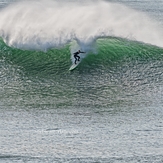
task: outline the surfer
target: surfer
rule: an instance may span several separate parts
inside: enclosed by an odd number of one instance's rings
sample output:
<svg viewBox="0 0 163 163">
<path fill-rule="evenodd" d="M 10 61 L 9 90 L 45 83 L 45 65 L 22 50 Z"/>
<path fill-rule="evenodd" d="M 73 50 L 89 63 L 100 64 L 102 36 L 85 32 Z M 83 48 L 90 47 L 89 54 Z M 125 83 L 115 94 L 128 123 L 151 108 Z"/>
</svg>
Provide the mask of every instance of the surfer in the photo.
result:
<svg viewBox="0 0 163 163">
<path fill-rule="evenodd" d="M 77 55 L 81 53 L 85 53 L 87 52 L 83 52 L 79 50 L 76 52 L 72 54 L 74 54 L 75 62 L 76 65 L 76 61 L 80 61 L 80 56 Z"/>
</svg>

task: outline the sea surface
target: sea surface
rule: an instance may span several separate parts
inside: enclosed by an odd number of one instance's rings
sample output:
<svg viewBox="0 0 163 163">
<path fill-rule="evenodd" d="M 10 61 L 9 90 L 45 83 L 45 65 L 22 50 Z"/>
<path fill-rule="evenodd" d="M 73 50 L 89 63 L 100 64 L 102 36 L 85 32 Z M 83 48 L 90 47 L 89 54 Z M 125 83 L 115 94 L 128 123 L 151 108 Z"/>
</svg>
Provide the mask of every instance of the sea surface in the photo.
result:
<svg viewBox="0 0 163 163">
<path fill-rule="evenodd" d="M 62 1 L 48 0 L 24 1 L 0 0 L 0 163 L 103 163 L 142 163 L 146 162 L 151 163 L 163 163 L 163 0 L 110 0 L 104 1 L 60 0 Z M 73 61 L 73 53 L 80 49 L 87 54 L 81 54 L 81 62 L 75 70 L 69 71 Z"/>
</svg>

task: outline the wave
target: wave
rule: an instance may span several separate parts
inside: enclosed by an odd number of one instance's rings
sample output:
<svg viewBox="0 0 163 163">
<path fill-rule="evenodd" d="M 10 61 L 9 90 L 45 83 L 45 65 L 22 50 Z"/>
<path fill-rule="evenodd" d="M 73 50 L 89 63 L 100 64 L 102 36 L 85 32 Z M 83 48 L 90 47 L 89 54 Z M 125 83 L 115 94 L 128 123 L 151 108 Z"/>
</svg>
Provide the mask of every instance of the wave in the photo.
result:
<svg viewBox="0 0 163 163">
<path fill-rule="evenodd" d="M 6 65 L 10 65 L 8 72 L 12 72 L 16 68 L 16 74 L 20 74 L 19 70 L 21 70 L 24 75 L 27 76 L 33 80 L 37 78 L 40 80 L 51 80 L 60 82 L 60 80 L 67 78 L 70 80 L 76 76 L 74 75 L 88 75 L 87 79 L 91 78 L 93 74 L 96 78 L 100 74 L 101 77 L 105 76 L 115 76 L 115 74 L 119 73 L 122 75 L 114 77 L 115 83 L 117 80 L 122 81 L 121 77 L 127 75 L 127 80 L 131 81 L 132 77 L 134 81 L 134 71 L 141 76 L 139 76 L 142 80 L 146 80 L 143 74 L 150 74 L 154 73 L 150 80 L 154 80 L 154 79 L 158 74 L 158 72 L 161 72 L 162 66 L 161 67 L 162 61 L 163 49 L 158 47 L 145 44 L 120 38 L 115 38 L 111 37 L 96 40 L 96 53 L 89 51 L 75 71 L 70 73 L 68 70 L 72 63 L 70 50 L 74 47 L 78 46 L 78 42 L 73 42 L 59 49 L 51 49 L 46 52 L 39 51 L 33 50 L 23 50 L 14 48 L 7 46 L 1 39 L 0 44 L 0 52 L 1 66 L 4 65 L 3 70 L 6 71 Z"/>
<path fill-rule="evenodd" d="M 94 46 L 89 47 L 87 54 L 82 58 L 84 58 L 78 68 L 76 68 L 81 70 L 86 71 L 93 69 L 98 69 L 98 67 L 105 68 L 103 69 L 110 68 L 115 65 L 119 66 L 127 64 L 128 60 L 130 62 L 138 60 L 142 60 L 144 63 L 148 63 L 148 61 L 156 61 L 156 60 L 161 62 L 162 60 L 163 49 L 158 47 L 142 43 L 136 41 L 132 41 L 120 38 L 110 37 L 106 38 L 101 38 L 95 41 Z M 51 74 L 63 74 L 68 73 L 68 68 L 72 65 L 71 58 L 74 51 L 71 49 L 78 49 L 78 42 L 74 41 L 68 44 L 61 48 L 55 49 L 57 48 L 50 49 L 46 52 L 34 50 L 23 50 L 15 48 L 10 47 L 1 40 L 0 43 L 0 58 L 13 65 L 16 65 L 25 71 L 30 74 L 50 75 Z"/>
<path fill-rule="evenodd" d="M 96 42 L 96 55 L 92 52 L 87 53 L 87 55 L 82 61 L 75 71 L 71 72 L 68 70 L 72 63 L 70 58 L 71 54 L 70 52 L 71 46 L 76 46 L 79 44 L 73 42 L 59 49 L 54 48 L 44 52 L 34 50 L 32 51 L 13 48 L 8 46 L 1 40 L 0 43 L 0 63 L 1 74 L 0 78 L 1 92 L 1 103 L 7 105 L 18 105 L 35 106 L 35 105 L 59 107 L 93 107 L 111 107 L 128 105 L 153 105 L 160 104 L 162 100 L 161 98 L 163 75 L 162 57 L 163 53 L 163 49 L 158 47 L 134 41 L 130 41 L 125 39 L 109 37 L 109 38 L 98 39 Z"/>
<path fill-rule="evenodd" d="M 27 106 L 32 105 L 32 107 L 36 105 L 51 105 L 57 107 L 101 107 L 127 106 L 134 105 L 156 105 L 162 103 L 162 94 L 163 68 L 162 64 L 163 60 L 162 38 L 162 32 L 155 22 L 151 21 L 144 14 L 128 8 L 119 4 L 105 2 L 101 1 L 91 2 L 71 2 L 41 1 L 35 2 L 18 2 L 0 11 L 0 34 L 1 38 L 0 43 L 0 98 L 1 100 L 0 105 L 23 105 Z M 71 65 L 72 53 L 79 49 L 87 52 L 79 66 L 73 72 L 67 71 Z"/>
</svg>

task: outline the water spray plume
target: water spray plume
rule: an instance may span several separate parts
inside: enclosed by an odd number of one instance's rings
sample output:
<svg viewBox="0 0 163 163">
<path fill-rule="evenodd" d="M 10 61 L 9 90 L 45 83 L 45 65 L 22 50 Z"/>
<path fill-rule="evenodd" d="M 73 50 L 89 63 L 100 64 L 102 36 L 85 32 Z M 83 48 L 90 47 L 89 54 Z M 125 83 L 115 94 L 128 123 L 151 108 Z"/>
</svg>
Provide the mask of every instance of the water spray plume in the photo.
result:
<svg viewBox="0 0 163 163">
<path fill-rule="evenodd" d="M 163 36 L 162 29 L 156 25 L 156 23 L 151 20 L 145 15 L 127 7 L 119 4 L 112 3 L 101 1 L 83 3 L 81 2 L 60 2 L 48 0 L 49 1 L 19 2 L 11 5 L 3 9 L 0 13 L 0 35 L 3 39 L 9 46 L 13 46 L 18 48 L 27 49 L 31 49 L 46 50 L 50 48 L 57 48 L 62 46 L 74 40 L 76 40 L 79 45 L 92 45 L 98 38 L 111 36 L 116 37 L 120 37 L 143 42 L 163 47 Z"/>
</svg>

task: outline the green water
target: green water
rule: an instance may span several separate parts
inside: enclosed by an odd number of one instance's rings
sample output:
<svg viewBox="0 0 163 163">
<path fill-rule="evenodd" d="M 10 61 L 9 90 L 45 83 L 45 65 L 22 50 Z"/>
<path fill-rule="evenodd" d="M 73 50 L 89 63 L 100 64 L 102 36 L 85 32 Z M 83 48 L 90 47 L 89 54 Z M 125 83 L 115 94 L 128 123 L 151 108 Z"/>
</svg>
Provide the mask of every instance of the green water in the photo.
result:
<svg viewBox="0 0 163 163">
<path fill-rule="evenodd" d="M 1 40 L 1 61 L 4 65 L 1 67 L 2 77 L 1 76 L 3 91 L 1 95 L 2 101 L 9 105 L 15 103 L 19 105 L 22 104 L 28 105 L 49 104 L 55 105 L 58 107 L 69 107 L 78 105 L 78 107 L 105 107 L 112 106 L 110 107 L 127 105 L 132 103 L 136 105 L 146 105 L 146 100 L 150 104 L 156 102 L 152 99 L 147 99 L 146 95 L 150 96 L 151 88 L 159 89 L 162 82 L 162 56 L 163 52 L 162 48 L 117 38 L 106 38 L 97 40 L 96 45 L 96 54 L 90 53 L 84 58 L 79 66 L 75 70 L 71 72 L 68 70 L 72 63 L 70 57 L 71 55 L 70 50 L 71 44 L 59 49 L 51 49 L 46 52 L 22 50 L 8 47 Z"/>
</svg>

